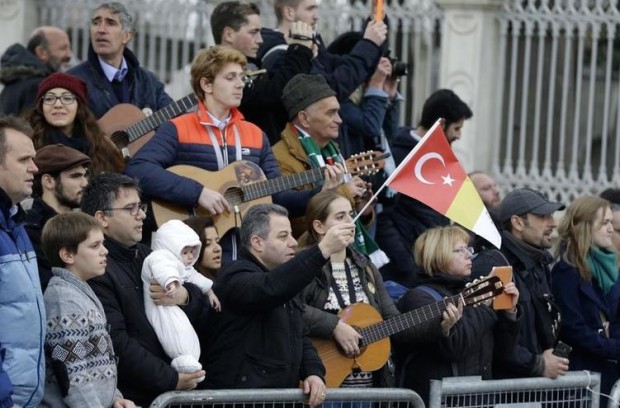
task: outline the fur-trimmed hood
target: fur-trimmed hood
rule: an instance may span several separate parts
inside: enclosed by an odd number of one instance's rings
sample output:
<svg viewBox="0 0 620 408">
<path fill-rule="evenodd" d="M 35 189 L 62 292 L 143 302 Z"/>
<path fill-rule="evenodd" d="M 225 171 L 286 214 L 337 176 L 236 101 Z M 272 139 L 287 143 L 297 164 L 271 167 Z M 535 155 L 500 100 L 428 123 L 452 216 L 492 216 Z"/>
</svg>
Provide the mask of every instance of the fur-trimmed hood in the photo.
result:
<svg viewBox="0 0 620 408">
<path fill-rule="evenodd" d="M 19 44 L 12 44 L 5 52 L 0 59 L 0 80 L 4 85 L 14 82 L 33 77 L 45 77 L 53 73 L 50 69 L 37 59 L 35 55 Z"/>
</svg>

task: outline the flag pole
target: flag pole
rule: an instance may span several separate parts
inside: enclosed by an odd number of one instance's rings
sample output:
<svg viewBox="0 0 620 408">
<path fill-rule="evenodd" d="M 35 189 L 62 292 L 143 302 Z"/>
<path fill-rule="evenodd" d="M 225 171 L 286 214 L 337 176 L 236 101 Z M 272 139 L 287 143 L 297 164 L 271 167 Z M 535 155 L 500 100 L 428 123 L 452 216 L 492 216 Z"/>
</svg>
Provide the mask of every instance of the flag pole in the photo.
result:
<svg viewBox="0 0 620 408">
<path fill-rule="evenodd" d="M 436 127 L 441 125 L 443 119 L 439 118 L 435 123 L 425 134 L 421 140 L 414 147 L 389 176 L 386 180 L 370 199 L 369 199 L 365 205 L 357 214 L 353 220 L 353 223 L 355 223 L 364 211 L 375 201 L 377 197 L 380 193 L 400 172 L 405 166 L 413 155 L 416 153 L 420 146 L 422 146 L 424 141 L 432 134 Z"/>
</svg>

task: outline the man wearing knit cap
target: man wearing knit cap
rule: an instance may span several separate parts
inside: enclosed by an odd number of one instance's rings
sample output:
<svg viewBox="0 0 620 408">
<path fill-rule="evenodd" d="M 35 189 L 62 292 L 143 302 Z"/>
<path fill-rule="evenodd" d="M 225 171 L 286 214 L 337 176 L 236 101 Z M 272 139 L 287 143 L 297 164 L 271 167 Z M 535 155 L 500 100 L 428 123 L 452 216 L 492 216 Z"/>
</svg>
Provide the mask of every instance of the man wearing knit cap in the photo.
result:
<svg viewBox="0 0 620 408">
<path fill-rule="evenodd" d="M 91 161 L 88 156 L 70 147 L 60 144 L 44 146 L 37 152 L 34 161 L 38 169 L 34 179 L 33 192 L 34 200 L 31 208 L 26 215 L 26 229 L 36 252 L 43 292 L 52 276 L 50 265 L 42 250 L 41 243 L 41 235 L 43 227 L 48 220 L 57 214 L 70 212 L 80 207 L 83 191 L 88 183 L 87 176 L 87 171 Z"/>
<path fill-rule="evenodd" d="M 552 378 L 565 374 L 569 367 L 568 359 L 553 354 L 559 321 L 559 312 L 554 303 L 550 288 L 550 265 L 553 259 L 547 250 L 552 247 L 551 236 L 556 225 L 553 215 L 557 211 L 564 209 L 563 204 L 549 200 L 542 192 L 528 188 L 520 188 L 512 191 L 505 196 L 499 206 L 499 219 L 503 226 L 501 251 L 513 268 L 513 279 L 520 293 L 518 307 L 522 314 L 522 322 L 517 346 L 514 351 L 496 362 L 493 373 L 501 377 L 537 377 L 541 376 Z"/>
<path fill-rule="evenodd" d="M 328 165 L 344 166 L 344 159 L 335 141 L 339 135 L 342 121 L 339 115 L 340 106 L 336 97 L 336 93 L 331 89 L 324 78 L 320 75 L 298 74 L 290 80 L 284 89 L 282 99 L 289 116 L 289 122 L 281 134 L 281 140 L 273 146 L 274 154 L 284 175 L 298 173 L 313 168 Z M 369 197 L 370 185 L 356 176 L 343 182 L 338 188 L 339 192 L 350 200 L 353 207 L 365 204 L 364 197 Z M 298 236 L 305 231 L 305 223 L 302 216 L 291 220 L 294 236 Z M 307 185 L 301 188 L 308 189 L 316 187 L 311 185 Z M 368 215 L 372 218 L 372 209 Z"/>
</svg>

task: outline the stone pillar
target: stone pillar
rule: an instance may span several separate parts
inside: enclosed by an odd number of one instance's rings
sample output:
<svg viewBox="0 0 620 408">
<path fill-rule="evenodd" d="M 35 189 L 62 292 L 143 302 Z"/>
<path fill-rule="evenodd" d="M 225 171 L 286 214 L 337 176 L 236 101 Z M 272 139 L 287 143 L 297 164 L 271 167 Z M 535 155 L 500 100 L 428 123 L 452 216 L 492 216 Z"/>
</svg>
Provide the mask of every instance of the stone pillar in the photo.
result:
<svg viewBox="0 0 620 408">
<path fill-rule="evenodd" d="M 0 55 L 11 45 L 15 43 L 20 43 L 25 45 L 30 34 L 37 25 L 36 0 L 0 0 L 0 30 Z"/>
<path fill-rule="evenodd" d="M 480 170 L 490 173 L 496 145 L 499 141 L 499 135 L 495 134 L 500 119 L 501 101 L 496 100 L 499 74 L 497 67 L 504 64 L 499 64 L 499 24 L 496 17 L 504 0 L 436 0 L 445 13 L 442 27 L 440 76 L 439 81 L 440 88 L 450 88 L 471 107 L 474 117 L 465 122 L 461 140 L 452 145 L 466 171 Z"/>
</svg>

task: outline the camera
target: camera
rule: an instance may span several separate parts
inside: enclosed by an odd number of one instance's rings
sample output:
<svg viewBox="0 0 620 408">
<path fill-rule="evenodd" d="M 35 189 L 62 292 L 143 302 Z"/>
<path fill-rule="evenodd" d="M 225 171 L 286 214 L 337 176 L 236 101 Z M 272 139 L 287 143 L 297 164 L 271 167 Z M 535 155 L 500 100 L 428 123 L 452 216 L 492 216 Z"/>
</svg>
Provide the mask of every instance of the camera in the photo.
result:
<svg viewBox="0 0 620 408">
<path fill-rule="evenodd" d="M 389 49 L 384 53 L 384 57 L 388 58 L 392 66 L 392 77 L 396 78 L 397 77 L 407 76 L 409 73 L 409 64 L 399 60 L 399 59 L 391 57 L 391 49 Z"/>
</svg>

